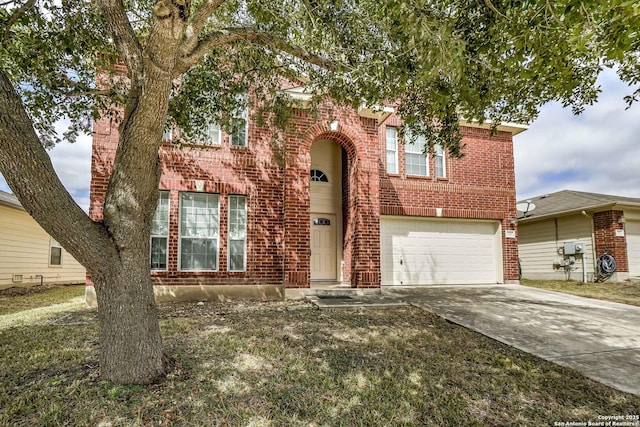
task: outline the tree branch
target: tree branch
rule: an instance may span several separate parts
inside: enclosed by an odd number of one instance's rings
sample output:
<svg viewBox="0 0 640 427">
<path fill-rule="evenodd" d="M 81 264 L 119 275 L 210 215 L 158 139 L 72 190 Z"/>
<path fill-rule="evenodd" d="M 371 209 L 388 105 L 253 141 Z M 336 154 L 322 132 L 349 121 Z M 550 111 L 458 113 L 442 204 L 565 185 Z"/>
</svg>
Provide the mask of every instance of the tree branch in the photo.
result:
<svg viewBox="0 0 640 427">
<path fill-rule="evenodd" d="M 498 15 L 504 18 L 506 18 L 506 15 L 505 15 L 498 10 L 492 2 L 491 0 L 484 0 L 485 5 L 494 12 Z"/>
<path fill-rule="evenodd" d="M 243 28 L 230 28 L 213 32 L 199 42 L 191 54 L 179 58 L 176 67 L 176 71 L 177 75 L 184 73 L 198 62 L 210 51 L 214 48 L 244 41 L 266 46 L 279 51 L 286 53 L 303 60 L 308 63 L 312 64 L 330 71 L 337 71 L 339 66 L 335 62 L 313 53 L 299 46 L 294 45 L 283 39 L 272 34 L 251 28 L 241 27 Z"/>
<path fill-rule="evenodd" d="M 122 0 L 98 0 L 98 4 L 101 10 L 103 16 L 112 32 L 113 40 L 116 47 L 127 67 L 130 72 L 136 74 L 142 70 L 143 59 L 142 58 L 142 48 L 128 19 L 125 10 Z"/>
<path fill-rule="evenodd" d="M 3 43 L 6 41 L 10 32 L 10 29 L 13 25 L 18 20 L 30 9 L 35 5 L 35 0 L 28 0 L 26 3 L 15 10 L 4 25 L 4 31 L 2 39 Z"/>
<path fill-rule="evenodd" d="M 186 38 L 179 50 L 179 56 L 188 55 L 195 49 L 198 43 L 198 40 L 207 21 L 212 15 L 226 0 L 209 0 L 201 6 L 195 13 L 190 23 L 188 24 Z"/>
<path fill-rule="evenodd" d="M 25 209 L 35 220 L 75 258 L 91 272 L 99 272 L 103 266 L 97 259 L 105 261 L 117 256 L 116 248 L 106 230 L 101 224 L 93 222 L 74 201 L 57 176 L 48 155 L 40 142 L 29 117 L 24 109 L 20 98 L 7 76 L 0 69 L 0 170 Z"/>
</svg>

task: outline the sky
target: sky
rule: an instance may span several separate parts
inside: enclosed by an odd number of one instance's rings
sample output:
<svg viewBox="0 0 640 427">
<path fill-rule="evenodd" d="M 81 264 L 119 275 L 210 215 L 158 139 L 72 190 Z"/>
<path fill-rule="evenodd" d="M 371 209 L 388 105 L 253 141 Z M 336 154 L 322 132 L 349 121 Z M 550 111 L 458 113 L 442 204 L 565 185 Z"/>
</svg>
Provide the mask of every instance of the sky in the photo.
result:
<svg viewBox="0 0 640 427">
<path fill-rule="evenodd" d="M 532 122 L 528 130 L 514 137 L 514 149 L 517 199 L 521 200 L 566 189 L 640 198 L 640 105 L 633 104 L 627 111 L 623 96 L 632 94 L 634 89 L 619 80 L 613 70 L 604 70 L 598 81 L 602 90 L 597 103 L 587 107 L 583 113 L 577 116 L 573 115 L 570 108 L 563 108 L 558 102 L 544 105 L 537 119 Z"/>
<path fill-rule="evenodd" d="M 554 102 L 542 107 L 539 117 L 531 123 L 528 130 L 514 137 L 514 150 L 517 199 L 521 200 L 566 189 L 640 198 L 640 105 L 634 105 L 627 111 L 623 98 L 634 90 L 621 82 L 613 71 L 605 70 L 598 79 L 602 89 L 598 102 L 589 107 L 580 115 L 574 116 L 570 108 L 565 108 Z M 49 151 L 54 167 L 66 188 L 84 210 L 88 211 L 90 174 L 91 136 L 82 136 L 75 144 L 63 143 Z M 0 190 L 10 191 L 4 180 L 0 174 Z"/>
</svg>

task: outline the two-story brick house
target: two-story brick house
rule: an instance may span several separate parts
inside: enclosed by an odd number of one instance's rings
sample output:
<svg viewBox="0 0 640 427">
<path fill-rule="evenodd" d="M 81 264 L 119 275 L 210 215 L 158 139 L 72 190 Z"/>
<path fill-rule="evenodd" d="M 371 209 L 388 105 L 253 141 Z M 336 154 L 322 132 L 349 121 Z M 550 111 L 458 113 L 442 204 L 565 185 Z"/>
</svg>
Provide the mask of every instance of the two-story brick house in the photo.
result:
<svg viewBox="0 0 640 427">
<path fill-rule="evenodd" d="M 286 289 L 310 288 L 319 283 L 342 283 L 357 288 L 403 285 L 502 283 L 518 280 L 514 165 L 512 136 L 526 128 L 520 125 L 501 126 L 493 137 L 487 125 L 463 124 L 462 129 L 466 155 L 460 159 L 451 158 L 441 149 L 432 156 L 423 156 L 421 143 L 404 144 L 399 135 L 402 124 L 389 108 L 379 112 L 364 108 L 356 111 L 326 103 L 313 115 L 302 106 L 296 110 L 285 135 L 275 142 L 268 128 L 259 126 L 247 113 L 246 126 L 229 135 L 212 124 L 203 141 L 177 145 L 167 139 L 160 152 L 162 167 L 158 208 L 153 223 L 150 259 L 157 297 L 184 298 L 219 298 L 236 295 L 261 298 L 281 298 Z M 118 139 L 117 128 L 104 119 L 94 125 L 90 217 L 99 220 Z M 90 301 L 94 298 L 90 285 L 87 294 Z M 301 95 L 293 89 L 291 95 Z"/>
</svg>

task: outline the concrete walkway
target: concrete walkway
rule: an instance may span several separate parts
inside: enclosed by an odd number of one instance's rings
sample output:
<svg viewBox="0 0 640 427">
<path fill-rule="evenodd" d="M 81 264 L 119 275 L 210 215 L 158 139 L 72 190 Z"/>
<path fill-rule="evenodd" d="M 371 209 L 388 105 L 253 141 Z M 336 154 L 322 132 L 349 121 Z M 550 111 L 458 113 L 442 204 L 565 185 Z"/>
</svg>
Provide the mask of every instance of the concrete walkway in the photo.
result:
<svg viewBox="0 0 640 427">
<path fill-rule="evenodd" d="M 384 288 L 383 293 L 395 299 L 403 300 L 430 311 L 450 321 L 474 330 L 499 341 L 553 362 L 576 369 L 592 379 L 622 391 L 640 395 L 640 307 L 580 297 L 516 285 L 498 285 L 476 286 L 457 286 L 398 288 Z"/>
</svg>

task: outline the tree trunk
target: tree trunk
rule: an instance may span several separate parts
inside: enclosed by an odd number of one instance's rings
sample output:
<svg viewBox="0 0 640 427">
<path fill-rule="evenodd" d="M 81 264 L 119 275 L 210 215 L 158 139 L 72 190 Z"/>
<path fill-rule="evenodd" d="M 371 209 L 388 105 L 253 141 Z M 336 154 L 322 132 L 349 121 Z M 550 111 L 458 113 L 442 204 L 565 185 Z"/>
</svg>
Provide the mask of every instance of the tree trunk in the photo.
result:
<svg viewBox="0 0 640 427">
<path fill-rule="evenodd" d="M 100 330 L 100 368 L 102 377 L 116 383 L 148 384 L 156 381 L 164 375 L 163 356 L 163 348 L 152 284 L 149 274 L 148 257 L 144 254 L 128 251 L 120 256 L 121 262 L 110 265 L 105 276 L 96 278 L 94 282 L 97 296 Z"/>
<path fill-rule="evenodd" d="M 164 15 L 157 19 L 144 43 L 139 44 L 121 1 L 106 0 L 98 2 L 113 34 L 113 40 L 128 68 L 127 78 L 130 86 L 123 118 L 119 128 L 120 138 L 106 195 L 102 222 L 93 222 L 75 203 L 58 178 L 18 94 L 6 74 L 0 69 L 0 170 L 24 207 L 44 229 L 90 272 L 95 285 L 100 326 L 100 365 L 102 378 L 121 384 L 149 384 L 164 376 L 163 350 L 150 270 L 150 224 L 157 204 L 160 167 L 158 152 L 167 112 L 177 49 L 182 39 L 191 2 L 172 2 L 172 20 Z"/>
</svg>

